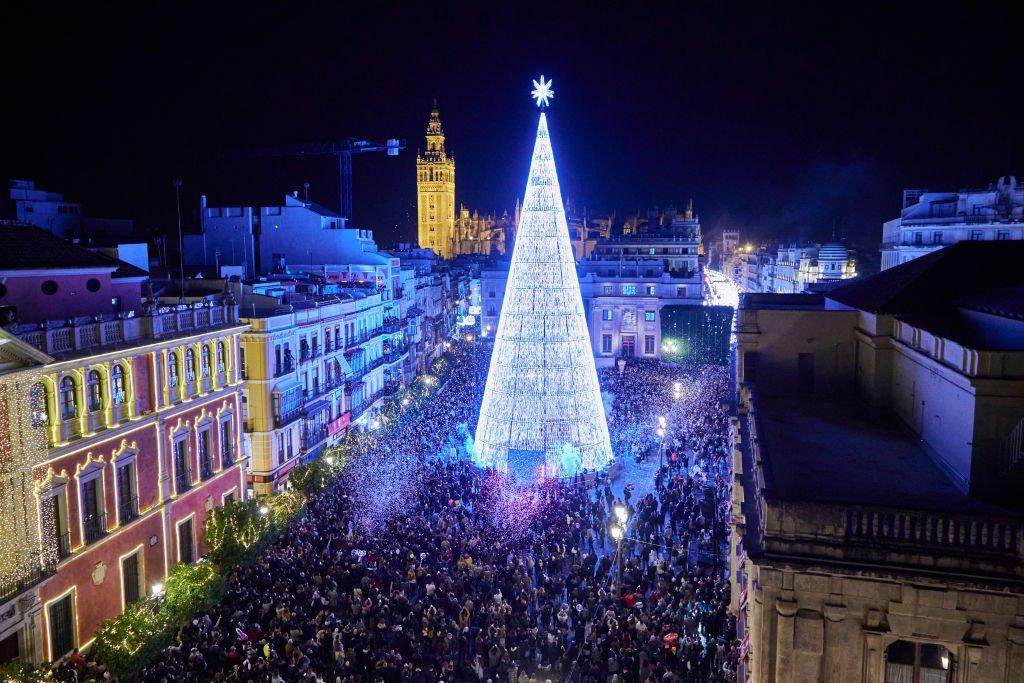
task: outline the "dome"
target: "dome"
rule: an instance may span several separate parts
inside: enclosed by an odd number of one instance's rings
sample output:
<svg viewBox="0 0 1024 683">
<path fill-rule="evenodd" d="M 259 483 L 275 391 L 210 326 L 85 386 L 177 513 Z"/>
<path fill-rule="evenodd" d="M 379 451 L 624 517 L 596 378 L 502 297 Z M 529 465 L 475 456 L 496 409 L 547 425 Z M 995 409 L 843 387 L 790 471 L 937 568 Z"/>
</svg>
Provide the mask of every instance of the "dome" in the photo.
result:
<svg viewBox="0 0 1024 683">
<path fill-rule="evenodd" d="M 834 261 L 845 261 L 849 258 L 849 253 L 846 247 L 842 244 L 838 242 L 831 242 L 822 246 L 819 250 L 818 256 L 819 260 Z"/>
</svg>

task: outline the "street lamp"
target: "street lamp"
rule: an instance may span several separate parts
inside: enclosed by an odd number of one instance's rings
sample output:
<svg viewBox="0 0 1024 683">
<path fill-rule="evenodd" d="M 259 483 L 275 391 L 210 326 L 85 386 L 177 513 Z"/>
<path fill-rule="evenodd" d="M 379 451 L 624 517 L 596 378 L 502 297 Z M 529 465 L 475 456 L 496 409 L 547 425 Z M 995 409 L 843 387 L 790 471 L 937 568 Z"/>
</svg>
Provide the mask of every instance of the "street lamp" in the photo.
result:
<svg viewBox="0 0 1024 683">
<path fill-rule="evenodd" d="M 625 536 L 628 518 L 628 509 L 623 505 L 616 505 L 613 509 L 615 519 L 610 528 L 610 534 L 612 538 L 616 543 L 616 555 L 615 559 L 616 571 L 616 599 L 621 595 L 622 565 L 622 542 Z"/>
<path fill-rule="evenodd" d="M 628 511 L 626 507 L 622 505 L 616 505 L 613 510 L 616 518 L 621 525 L 625 525 L 626 521 L 628 517 Z"/>
<path fill-rule="evenodd" d="M 259 511 L 261 515 L 265 516 L 269 514 L 269 507 L 265 505 L 262 505 L 259 509 Z"/>
</svg>

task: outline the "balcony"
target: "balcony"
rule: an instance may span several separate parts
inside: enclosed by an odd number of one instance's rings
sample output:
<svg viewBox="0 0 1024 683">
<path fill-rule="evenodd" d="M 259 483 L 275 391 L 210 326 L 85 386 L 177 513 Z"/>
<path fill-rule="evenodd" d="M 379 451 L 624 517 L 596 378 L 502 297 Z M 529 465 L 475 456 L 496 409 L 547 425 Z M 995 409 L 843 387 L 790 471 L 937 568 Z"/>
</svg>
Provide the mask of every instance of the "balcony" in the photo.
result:
<svg viewBox="0 0 1024 683">
<path fill-rule="evenodd" d="M 353 403 L 351 410 L 352 420 L 358 419 L 375 401 L 382 397 L 384 391 L 378 391 L 371 394 L 366 395 L 361 398 L 358 403 Z"/>
<path fill-rule="evenodd" d="M 384 327 L 380 326 L 345 339 L 345 351 L 357 349 L 362 344 L 384 333 Z"/>
<path fill-rule="evenodd" d="M 176 471 L 175 478 L 175 490 L 180 494 L 192 488 L 192 476 L 189 469 Z"/>
<path fill-rule="evenodd" d="M 139 508 L 137 495 L 119 502 L 118 510 L 119 514 L 119 523 L 122 525 L 129 523 L 139 516 Z"/>
<path fill-rule="evenodd" d="M 66 558 L 71 555 L 71 538 L 70 531 L 65 531 L 65 532 L 58 534 L 56 538 L 56 546 L 58 561 Z"/>
<path fill-rule="evenodd" d="M 409 345 L 404 345 L 400 347 L 386 352 L 382 355 L 383 363 L 388 364 L 393 363 L 403 358 L 409 350 Z"/>
<path fill-rule="evenodd" d="M 207 454 L 200 457 L 200 476 L 203 481 L 212 478 L 214 474 L 213 459 L 211 455 Z"/>
<path fill-rule="evenodd" d="M 186 333 L 190 334 L 239 322 L 237 304 L 232 305 L 210 302 L 200 302 L 189 305 L 155 307 L 153 314 L 123 317 L 113 314 L 100 316 L 98 320 L 93 317 L 77 318 L 70 322 L 66 320 L 54 320 L 39 324 L 18 325 L 13 330 L 14 334 L 30 345 L 50 355 L 72 354 L 92 348 L 142 340 L 163 339 Z"/>
<path fill-rule="evenodd" d="M 90 543 L 94 542 L 105 536 L 107 532 L 106 523 L 106 516 L 105 512 L 98 512 L 83 519 L 83 526 L 85 542 Z"/>
<path fill-rule="evenodd" d="M 324 441 L 329 433 L 326 425 L 320 427 L 306 431 L 305 430 L 300 439 L 301 448 L 305 451 L 311 450 Z"/>
<path fill-rule="evenodd" d="M 222 458 L 222 468 L 226 469 L 232 467 L 235 461 L 234 454 L 233 444 L 229 442 L 222 444 L 221 460 Z"/>
<path fill-rule="evenodd" d="M 289 357 L 281 363 L 278 363 L 275 368 L 275 378 L 280 377 L 283 375 L 288 374 L 294 371 L 294 364 L 291 358 Z"/>
<path fill-rule="evenodd" d="M 395 333 L 404 330 L 407 326 L 407 322 L 401 318 L 386 318 L 381 328 L 384 333 Z"/>
<path fill-rule="evenodd" d="M 295 421 L 299 417 L 301 409 L 301 401 L 299 404 L 280 413 L 274 415 L 274 420 L 275 428 L 281 428 Z"/>
<path fill-rule="evenodd" d="M 54 573 L 54 567 L 50 566 L 36 565 L 25 574 L 8 582 L 0 584 L 0 602 L 6 601 L 20 594 L 50 576 Z"/>
</svg>

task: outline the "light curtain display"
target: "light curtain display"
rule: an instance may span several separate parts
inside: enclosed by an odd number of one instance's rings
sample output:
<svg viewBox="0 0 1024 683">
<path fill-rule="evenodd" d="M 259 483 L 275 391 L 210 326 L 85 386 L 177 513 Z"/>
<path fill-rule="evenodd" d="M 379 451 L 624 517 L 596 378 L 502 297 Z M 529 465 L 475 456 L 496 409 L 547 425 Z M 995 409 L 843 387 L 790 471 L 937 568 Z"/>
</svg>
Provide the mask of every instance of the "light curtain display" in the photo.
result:
<svg viewBox="0 0 1024 683">
<path fill-rule="evenodd" d="M 476 455 L 480 464 L 508 471 L 510 452 L 514 460 L 524 453 L 542 455 L 547 475 L 570 476 L 581 467 L 592 471 L 606 466 L 612 457 L 609 435 L 592 350 L 545 114 L 541 112 L 527 185 L 476 433 Z"/>
</svg>

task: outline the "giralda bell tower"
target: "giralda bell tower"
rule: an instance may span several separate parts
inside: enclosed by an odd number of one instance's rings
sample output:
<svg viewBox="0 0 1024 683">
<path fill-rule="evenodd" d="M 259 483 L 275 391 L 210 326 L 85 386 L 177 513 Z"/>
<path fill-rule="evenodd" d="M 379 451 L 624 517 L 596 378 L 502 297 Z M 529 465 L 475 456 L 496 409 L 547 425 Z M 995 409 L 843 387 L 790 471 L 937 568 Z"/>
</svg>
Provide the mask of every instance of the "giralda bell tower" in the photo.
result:
<svg viewBox="0 0 1024 683">
<path fill-rule="evenodd" d="M 427 128 L 425 152 L 417 156 L 418 242 L 420 247 L 433 249 L 435 253 L 446 259 L 453 257 L 454 220 L 455 216 L 455 160 L 446 154 L 444 134 L 435 100 Z"/>
</svg>

